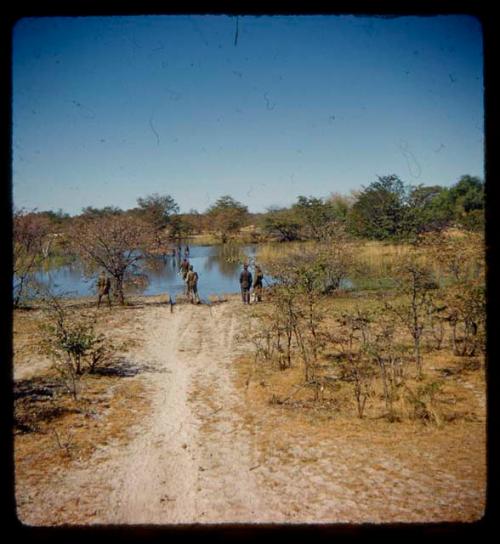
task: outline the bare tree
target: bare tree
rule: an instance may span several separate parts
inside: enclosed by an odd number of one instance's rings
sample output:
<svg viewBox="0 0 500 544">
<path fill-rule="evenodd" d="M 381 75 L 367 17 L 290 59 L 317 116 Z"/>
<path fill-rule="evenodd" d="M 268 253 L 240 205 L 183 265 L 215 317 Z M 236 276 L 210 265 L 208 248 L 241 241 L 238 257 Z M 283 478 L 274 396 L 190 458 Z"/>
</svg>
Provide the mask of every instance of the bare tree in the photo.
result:
<svg viewBox="0 0 500 544">
<path fill-rule="evenodd" d="M 144 248 L 151 228 L 140 219 L 124 215 L 111 216 L 95 217 L 88 218 L 82 217 L 75 221 L 69 233 L 71 244 L 74 250 L 82 260 L 93 268 L 101 268 L 107 271 L 114 280 L 113 291 L 120 304 L 125 304 L 124 282 L 137 272 L 137 264 L 143 257 Z"/>
<path fill-rule="evenodd" d="M 446 294 L 447 310 L 447 319 L 451 328 L 451 343 L 454 354 L 461 356 L 474 356 L 478 350 L 485 350 L 486 304 L 485 289 L 483 285 L 472 282 L 468 282 L 460 286 L 455 286 L 447 290 Z"/>
<path fill-rule="evenodd" d="M 334 359 L 340 371 L 341 379 L 352 384 L 359 418 L 363 418 L 367 400 L 372 395 L 372 386 L 375 375 L 375 370 L 371 360 L 365 353 L 365 348 L 373 335 L 371 331 L 373 318 L 370 312 L 356 307 L 352 312 L 342 312 L 336 319 L 339 327 L 328 333 L 328 341 L 338 352 Z"/>
<path fill-rule="evenodd" d="M 44 244 L 47 238 L 49 231 L 48 222 L 34 213 L 21 210 L 15 210 L 13 218 L 13 261 L 14 283 L 14 306 L 18 307 L 25 293 L 26 289 L 32 278 L 33 274 L 44 258 Z"/>
<path fill-rule="evenodd" d="M 396 330 L 394 322 L 391 318 L 387 319 L 380 311 L 377 320 L 377 331 L 372 334 L 370 340 L 364 344 L 363 351 L 377 366 L 379 370 L 383 388 L 384 399 L 387 412 L 387 417 L 393 422 L 396 418 L 396 414 L 394 408 L 394 402 L 398 397 L 398 392 L 405 382 L 405 364 L 407 347 L 396 342 L 395 336 Z"/>
<path fill-rule="evenodd" d="M 421 339 L 428 322 L 429 308 L 432 304 L 432 297 L 434 292 L 438 287 L 429 264 L 424 262 L 418 252 L 402 256 L 395 266 L 394 275 L 397 287 L 398 299 L 394 302 L 385 302 L 386 310 L 397 316 L 412 337 L 414 349 L 414 355 L 418 378 L 422 379 Z"/>
<path fill-rule="evenodd" d="M 278 325 L 274 330 L 278 333 L 278 344 L 281 348 L 281 340 L 283 336 L 283 368 L 290 366 L 293 351 L 298 353 L 303 363 L 306 382 L 316 379 L 316 368 L 319 355 L 325 344 L 325 338 L 321 326 L 326 315 L 324 302 L 327 296 L 339 288 L 343 279 L 349 275 L 353 261 L 353 247 L 342 226 L 338 225 L 326 235 L 321 242 L 290 248 L 286 251 L 264 260 L 267 272 L 275 281 L 270 293 L 270 301 L 275 308 Z"/>
<path fill-rule="evenodd" d="M 436 267 L 444 280 L 439 310 L 439 323 L 447 322 L 451 330 L 451 344 L 454 354 L 462 356 L 472 356 L 479 350 L 485 350 L 486 308 L 485 267 L 485 257 L 484 234 L 477 232 L 454 232 L 429 235 L 424 239 L 424 244 Z"/>
</svg>

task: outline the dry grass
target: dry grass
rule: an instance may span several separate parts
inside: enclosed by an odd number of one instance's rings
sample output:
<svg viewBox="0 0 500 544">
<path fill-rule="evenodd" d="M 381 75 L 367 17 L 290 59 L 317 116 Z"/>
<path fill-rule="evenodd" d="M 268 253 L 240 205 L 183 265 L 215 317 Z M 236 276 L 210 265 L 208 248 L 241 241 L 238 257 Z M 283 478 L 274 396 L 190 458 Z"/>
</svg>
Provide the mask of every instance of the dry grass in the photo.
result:
<svg viewBox="0 0 500 544">
<path fill-rule="evenodd" d="M 60 388 L 51 386 L 56 382 L 56 376 L 48 374 L 45 379 L 27 380 L 17 386 L 27 390 L 26 397 L 20 397 L 16 403 L 15 413 L 16 425 L 15 434 L 16 468 L 20 476 L 25 468 L 34 474 L 33 469 L 38 467 L 40 477 L 50 466 L 59 465 L 64 466 L 73 461 L 87 460 L 97 448 L 109 444 L 126 440 L 129 435 L 130 428 L 138 419 L 141 410 L 147 409 L 148 403 L 143 384 L 137 379 L 88 375 L 82 379 L 84 391 L 76 402 Z M 35 395 L 28 393 L 34 390 L 40 391 L 45 385 L 45 390 L 53 390 L 53 396 Z"/>
<path fill-rule="evenodd" d="M 203 233 L 199 234 L 191 235 L 189 239 L 191 245 L 212 245 L 219 244 L 220 242 L 215 235 L 207 233 Z"/>
<path fill-rule="evenodd" d="M 347 494 L 344 509 L 337 512 L 339 519 L 349 519 L 354 505 L 366 521 L 376 512 L 379 520 L 389 521 L 404 513 L 409 521 L 435 520 L 464 521 L 478 519 L 484 507 L 484 493 L 486 477 L 485 388 L 483 360 L 453 357 L 445 350 L 424 352 L 425 382 L 438 381 L 442 384 L 434 405 L 439 418 L 432 424 L 409 418 L 403 403 L 396 406 L 403 416 L 399 422 L 389 422 L 384 416 L 384 403 L 379 385 L 367 406 L 365 419 L 358 419 L 351 385 L 343 382 L 336 391 L 326 391 L 322 400 L 315 401 L 313 389 L 296 387 L 303 382 L 303 370 L 298 362 L 283 372 L 274 365 L 245 356 L 235 362 L 234 382 L 242 402 L 234 406 L 257 451 L 255 473 L 260 485 L 283 490 L 280 499 L 290 512 L 308 512 L 301 505 L 321 499 L 321 478 L 331 481 L 341 480 Z M 135 319 L 147 304 L 138 296 L 123 308 L 103 309 L 99 329 L 112 336 L 117 334 L 123 350 L 108 374 L 83 376 L 80 400 L 76 403 L 59 387 L 47 361 L 43 361 L 36 352 L 33 342 L 42 313 L 38 310 L 14 312 L 14 339 L 17 401 L 16 416 L 19 423 L 15 436 L 16 494 L 28 503 L 40 487 L 55 485 L 56 476 L 99 453 L 99 459 L 111 455 L 115 446 L 129 440 L 150 406 L 146 383 L 141 373 L 134 374 L 134 366 L 127 358 L 127 351 L 140 347 L 142 332 Z M 209 434 L 219 410 L 218 397 L 214 391 L 200 383 L 189 399 L 207 418 L 201 429 Z M 373 305 L 373 298 L 362 294 L 355 298 L 346 294 L 330 299 L 330 312 Z M 287 495 L 287 478 L 299 479 L 303 471 L 317 479 L 317 485 L 304 490 L 304 495 Z M 148 304 L 164 304 L 167 297 L 148 297 Z M 82 308 L 93 303 L 89 300 L 67 302 Z M 410 378 L 408 385 L 414 389 L 419 384 Z"/>
<path fill-rule="evenodd" d="M 484 510 L 486 477 L 486 419 L 484 363 L 482 359 L 468 360 L 451 355 L 447 349 L 424 352 L 424 383 L 438 382 L 440 386 L 433 403 L 436 419 L 428 421 L 413 417 L 412 408 L 402 393 L 393 406 L 400 419 L 392 422 L 385 416 L 385 405 L 380 382 L 374 386 L 374 394 L 368 399 L 364 419 L 357 418 L 356 403 L 351 384 L 342 382 L 337 390 L 326 390 L 322 399 L 316 401 L 314 389 L 300 386 L 304 379 L 304 372 L 298 360 L 290 369 L 280 371 L 275 363 L 255 360 L 248 356 L 237 361 L 235 383 L 245 401 L 239 411 L 248 431 L 253 437 L 260 464 L 267 467 L 267 473 L 262 469 L 262 485 L 280 488 L 284 481 L 273 477 L 273 465 L 286 466 L 291 477 L 297 477 L 306 469 L 312 474 L 331 469 L 333 478 L 341 477 L 357 507 L 338 513 L 348 519 L 362 503 L 365 514 L 361 519 L 423 521 L 441 520 L 454 521 L 478 520 Z M 345 296 L 332 300 L 332 308 L 346 310 L 373 303 L 370 298 Z M 423 384 L 410 376 L 406 385 L 414 391 Z M 304 508 L 290 499 L 288 507 L 291 513 Z M 420 493 L 427 501 L 419 507 L 415 502 Z M 415 374 L 415 368 L 410 366 L 409 374 Z M 334 473 L 347 467 L 347 472 Z"/>
<path fill-rule="evenodd" d="M 472 521 L 481 517 L 485 504 L 486 460 L 486 441 L 484 415 L 469 390 L 460 384 L 449 382 L 440 399 L 456 399 L 457 405 L 445 406 L 446 413 L 461 414 L 451 421 L 436 425 L 426 425 L 419 421 L 408 419 L 392 423 L 378 416 L 381 400 L 374 399 L 363 420 L 356 417 L 352 393 L 344 389 L 321 402 L 315 402 L 311 391 L 301 390 L 293 402 L 280 405 L 269 402 L 273 397 L 286 398 L 303 376 L 298 367 L 282 372 L 260 365 L 255 370 L 252 360 L 239 360 L 238 386 L 245 397 L 245 408 L 241 415 L 258 451 L 258 464 L 269 469 L 261 473 L 261 485 L 282 488 L 283 480 L 274 474 L 278 467 L 286 467 L 290 478 L 299 478 L 304 470 L 317 475 L 318 480 L 339 479 L 346 490 L 346 502 L 353 505 L 338 514 L 340 518 L 356 522 L 372 520 L 387 522 L 393 521 Z M 303 506 L 283 493 L 283 500 L 291 511 L 303 511 Z M 465 383 L 471 383 L 479 378 L 473 371 Z M 313 502 L 320 495 L 319 490 L 309 498 Z M 352 518 L 353 512 L 358 512 L 358 518 Z"/>
<path fill-rule="evenodd" d="M 379 277 L 385 277 L 389 272 L 396 262 L 404 256 L 409 254 L 412 248 L 408 245 L 398 244 L 374 241 L 368 241 L 361 244 L 358 249 L 357 258 L 360 265 L 368 269 L 372 275 Z"/>
<path fill-rule="evenodd" d="M 295 241 L 283 243 L 277 242 L 263 243 L 259 245 L 256 256 L 256 261 L 264 264 L 273 262 L 278 258 L 283 258 L 296 252 L 299 252 L 305 248 L 314 247 L 315 242 L 307 241 Z"/>
<path fill-rule="evenodd" d="M 39 324 L 44 316 L 40 309 L 26 310 L 16 310 L 13 317 L 15 422 L 14 434 L 16 493 L 21 508 L 24 499 L 35 494 L 39 488 L 49 484 L 63 472 L 89 461 L 98 451 L 101 459 L 111 455 L 113 447 L 129 440 L 150 404 L 141 368 L 127 358 L 127 350 L 140 346 L 140 335 L 129 307 L 103 309 L 97 330 L 111 336 L 121 349 L 112 360 L 96 374 L 84 374 L 80 380 L 78 397 L 76 401 L 68 393 L 49 361 L 38 353 Z M 89 308 L 94 301 L 82 299 L 65 302 L 78 308 Z"/>
<path fill-rule="evenodd" d="M 392 242 L 374 241 L 357 241 L 355 245 L 355 265 L 352 279 L 360 285 L 372 285 L 374 279 L 384 282 L 386 278 L 390 278 L 393 274 L 394 268 L 404 257 L 412 254 L 415 250 L 410 244 L 404 243 L 397 244 Z M 264 265 L 293 254 L 315 246 L 315 242 L 311 241 L 304 242 L 272 243 L 261 244 L 258 250 L 256 260 Z M 428 265 L 437 277 L 446 276 L 446 271 L 442 269 L 444 263 L 436 260 L 434 256 L 422 254 L 421 259 L 422 263 Z M 464 237 L 463 232 L 450 230 L 446 235 L 451 239 L 458 240 Z"/>
<path fill-rule="evenodd" d="M 429 339 L 423 341 L 422 351 L 424 378 L 423 382 L 416 380 L 416 367 L 412 360 L 412 340 L 404 330 L 400 328 L 393 339 L 398 343 L 408 346 L 408 360 L 406 364 L 406 385 L 413 390 L 425 383 L 439 382 L 441 391 L 436 398 L 437 404 L 442 406 L 444 420 L 457 419 L 470 413 L 471 419 L 484 420 L 484 401 L 486 389 L 483 357 L 469 358 L 454 356 L 445 341 L 441 350 L 432 349 Z M 262 387 L 258 389 L 261 394 L 266 390 L 268 401 L 273 394 L 277 396 L 284 395 L 290 387 L 303 381 L 303 370 L 301 361 L 296 357 L 293 368 L 279 372 L 277 363 L 245 360 L 240 368 L 245 369 L 241 378 L 245 383 L 266 382 L 273 383 L 276 390 Z M 347 293 L 340 293 L 335 297 L 326 299 L 323 303 L 324 320 L 320 327 L 327 332 L 337 329 L 336 316 L 357 309 L 361 311 L 371 311 L 380 306 L 380 302 L 369 293 L 359 293 L 354 297 Z M 325 390 L 325 400 L 333 406 L 342 407 L 349 417 L 355 416 L 355 410 L 346 408 L 354 403 L 350 383 L 339 383 L 337 391 Z M 334 361 L 329 357 L 336 352 L 333 347 L 328 347 L 318 361 L 318 374 L 339 374 L 335 370 Z M 375 383 L 375 396 L 369 400 L 368 411 L 373 419 L 384 413 L 381 385 Z M 304 388 L 292 398 L 306 402 L 313 400 L 314 392 L 311 388 Z M 255 307 L 254 315 L 258 316 L 260 311 L 265 308 L 265 303 L 259 307 Z M 401 402 L 403 415 L 408 416 L 408 411 Z M 473 408 L 478 398 L 482 399 L 479 407 Z"/>
</svg>

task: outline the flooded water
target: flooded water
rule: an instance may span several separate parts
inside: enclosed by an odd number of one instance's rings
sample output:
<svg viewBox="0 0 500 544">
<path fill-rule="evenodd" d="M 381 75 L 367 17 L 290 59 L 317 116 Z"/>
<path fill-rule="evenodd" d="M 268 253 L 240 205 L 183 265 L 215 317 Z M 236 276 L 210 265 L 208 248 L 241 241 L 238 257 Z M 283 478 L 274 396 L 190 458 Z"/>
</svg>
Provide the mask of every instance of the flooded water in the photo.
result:
<svg viewBox="0 0 500 544">
<path fill-rule="evenodd" d="M 189 261 L 199 276 L 198 287 L 199 294 L 202 299 L 206 299 L 211 293 L 219 295 L 239 292 L 239 275 L 242 269 L 241 260 L 245 255 L 251 264 L 255 256 L 257 246 L 219 246 L 190 246 Z M 147 295 L 156 295 L 169 293 L 172 297 L 184 292 L 185 285 L 179 272 L 180 259 L 170 256 L 141 264 L 141 271 L 147 275 L 148 281 L 146 287 L 129 289 L 128 292 Z M 76 263 L 70 265 L 62 266 L 46 271 L 37 273 L 37 280 L 50 287 L 53 291 L 65 296 L 92 296 L 96 294 L 96 283 L 97 273 L 90 278 L 85 276 L 81 264 Z"/>
</svg>

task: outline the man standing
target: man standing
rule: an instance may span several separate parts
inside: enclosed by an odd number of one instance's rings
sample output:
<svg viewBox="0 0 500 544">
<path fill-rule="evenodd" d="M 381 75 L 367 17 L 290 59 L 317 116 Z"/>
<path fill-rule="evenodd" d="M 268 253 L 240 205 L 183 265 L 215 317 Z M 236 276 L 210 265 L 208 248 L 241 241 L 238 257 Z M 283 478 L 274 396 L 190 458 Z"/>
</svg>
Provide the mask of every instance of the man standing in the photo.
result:
<svg viewBox="0 0 500 544">
<path fill-rule="evenodd" d="M 189 270 L 189 263 L 187 259 L 185 257 L 180 264 L 180 269 L 182 276 L 182 277 L 185 282 L 187 274 Z"/>
<path fill-rule="evenodd" d="M 260 266 L 256 265 L 255 268 L 255 278 L 253 284 L 254 293 L 256 302 L 260 302 L 262 298 L 263 280 L 263 274 L 261 269 Z"/>
<path fill-rule="evenodd" d="M 242 299 L 244 304 L 250 304 L 250 290 L 252 283 L 252 275 L 248 269 L 248 264 L 245 263 L 243 266 L 243 270 L 240 275 L 240 286 L 242 295 Z"/>
<path fill-rule="evenodd" d="M 98 300 L 97 307 L 100 307 L 101 300 L 103 296 L 107 296 L 108 306 L 111 307 L 110 292 L 111 285 L 110 278 L 106 275 L 104 271 L 102 271 L 99 276 L 97 282 L 98 296 Z"/>
<path fill-rule="evenodd" d="M 197 288 L 198 276 L 197 272 L 193 271 L 193 265 L 190 265 L 188 275 L 187 273 L 186 279 L 188 294 L 189 300 L 190 298 L 191 303 L 199 303 L 200 301 Z"/>
</svg>

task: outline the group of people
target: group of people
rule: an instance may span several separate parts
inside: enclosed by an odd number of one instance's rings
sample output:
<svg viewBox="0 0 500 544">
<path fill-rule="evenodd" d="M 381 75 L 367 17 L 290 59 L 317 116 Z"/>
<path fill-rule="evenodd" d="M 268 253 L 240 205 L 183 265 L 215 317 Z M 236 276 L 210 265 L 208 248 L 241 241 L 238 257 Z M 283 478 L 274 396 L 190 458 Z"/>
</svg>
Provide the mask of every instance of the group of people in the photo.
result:
<svg viewBox="0 0 500 544">
<path fill-rule="evenodd" d="M 248 269 L 248 264 L 243 264 L 243 270 L 240 275 L 240 285 L 243 303 L 244 304 L 250 304 L 251 298 L 251 290 L 253 287 L 253 302 L 260 302 L 262 298 L 263 280 L 264 276 L 260 266 L 256 265 L 255 268 L 255 278 L 253 278 L 251 273 Z"/>
<path fill-rule="evenodd" d="M 173 258 L 178 257 L 176 258 L 180 259 L 182 255 L 182 248 L 180 245 L 176 248 L 172 248 L 172 256 Z M 189 246 L 186 245 L 185 248 L 184 253 L 184 257 L 185 259 L 189 259 L 190 251 Z"/>
<path fill-rule="evenodd" d="M 260 302 L 262 298 L 263 281 L 264 277 L 260 266 L 255 265 L 255 277 L 252 276 L 247 263 L 245 263 L 239 279 L 243 304 L 250 304 L 251 302 Z M 193 265 L 189 263 L 189 248 L 186 246 L 184 257 L 180 264 L 180 273 L 186 285 L 185 293 L 192 304 L 199 304 L 201 301 L 198 292 L 198 273 L 193 269 Z M 97 307 L 99 308 L 103 297 L 107 298 L 108 307 L 111 307 L 111 301 L 110 297 L 111 285 L 110 277 L 102 270 L 97 280 L 97 286 L 98 296 Z M 178 249 L 180 256 L 180 246 Z"/>
</svg>

